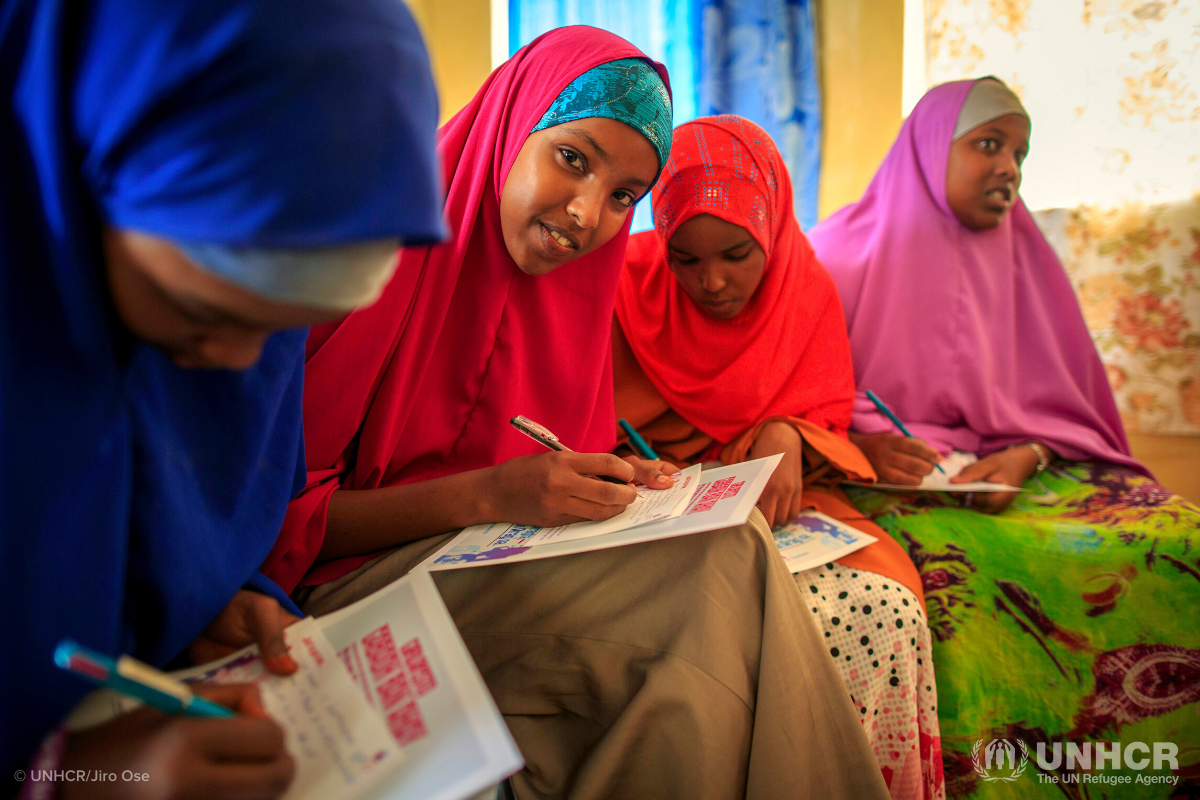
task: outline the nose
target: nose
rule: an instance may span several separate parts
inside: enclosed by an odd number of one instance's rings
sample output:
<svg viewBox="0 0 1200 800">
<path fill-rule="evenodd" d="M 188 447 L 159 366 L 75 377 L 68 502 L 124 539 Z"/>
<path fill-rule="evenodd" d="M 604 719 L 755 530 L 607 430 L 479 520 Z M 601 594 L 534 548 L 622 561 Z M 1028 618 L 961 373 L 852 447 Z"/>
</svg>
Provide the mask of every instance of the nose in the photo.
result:
<svg viewBox="0 0 1200 800">
<path fill-rule="evenodd" d="M 1015 180 L 1019 178 L 1020 174 L 1020 165 L 1016 157 L 1015 153 L 1006 153 L 1003 157 L 998 160 L 996 172 L 999 176 L 1009 180 Z"/>
<path fill-rule="evenodd" d="M 566 211 L 581 229 L 591 229 L 597 227 L 599 222 L 603 201 L 602 187 L 597 186 L 580 192 L 567 203 Z"/>
<path fill-rule="evenodd" d="M 235 370 L 244 370 L 250 368 L 259 360 L 267 337 L 265 333 L 238 332 L 239 333 L 201 339 L 196 345 L 201 362 L 211 368 L 221 368 Z"/>
<path fill-rule="evenodd" d="M 718 269 L 709 268 L 704 270 L 701 276 L 701 285 L 705 292 L 712 294 L 718 293 L 727 286 L 727 281 Z"/>
</svg>

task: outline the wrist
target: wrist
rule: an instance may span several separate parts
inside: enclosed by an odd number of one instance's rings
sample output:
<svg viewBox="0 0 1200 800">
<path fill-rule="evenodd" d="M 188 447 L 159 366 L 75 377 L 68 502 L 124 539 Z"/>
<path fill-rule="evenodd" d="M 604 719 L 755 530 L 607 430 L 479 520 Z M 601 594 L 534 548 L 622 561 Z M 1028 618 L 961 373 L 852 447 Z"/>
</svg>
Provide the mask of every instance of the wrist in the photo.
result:
<svg viewBox="0 0 1200 800">
<path fill-rule="evenodd" d="M 498 473 L 500 464 L 471 471 L 462 474 L 464 482 L 461 498 L 462 502 L 456 504 L 457 508 L 453 515 L 455 528 L 463 528 L 482 523 L 499 521 L 502 504 L 498 489 L 500 482 Z"/>
<path fill-rule="evenodd" d="M 1024 443 L 1011 446 L 1003 452 L 1004 457 L 1012 464 L 1019 465 L 1023 476 L 1028 476 L 1034 474 L 1038 468 L 1038 457 L 1035 451 Z"/>
<path fill-rule="evenodd" d="M 1039 442 L 1033 441 L 1024 444 L 1023 446 L 1029 449 L 1035 454 L 1037 461 L 1035 469 L 1035 473 L 1039 473 L 1043 471 L 1051 464 L 1055 457 L 1054 452 L 1047 446 Z"/>
</svg>

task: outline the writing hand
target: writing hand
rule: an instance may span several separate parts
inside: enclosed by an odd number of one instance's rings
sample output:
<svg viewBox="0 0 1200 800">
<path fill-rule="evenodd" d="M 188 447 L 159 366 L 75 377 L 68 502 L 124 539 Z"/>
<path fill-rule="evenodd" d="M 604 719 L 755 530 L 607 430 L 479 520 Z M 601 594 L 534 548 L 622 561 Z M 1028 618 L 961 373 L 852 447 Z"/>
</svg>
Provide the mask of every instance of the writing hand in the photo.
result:
<svg viewBox="0 0 1200 800">
<path fill-rule="evenodd" d="M 929 475 L 941 460 L 941 455 L 922 439 L 886 433 L 874 434 L 858 434 L 851 431 L 850 440 L 861 449 L 875 471 L 879 482 L 907 486 L 917 486 L 925 476 Z"/>
<path fill-rule="evenodd" d="M 145 706 L 120 716 L 107 723 L 70 734 L 65 741 L 62 769 L 112 773 L 123 779 L 111 781 L 64 781 L 57 784 L 60 800 L 127 798 L 135 800 L 194 800 L 217 797 L 245 800 L 271 800 L 282 795 L 291 783 L 296 765 L 284 747 L 284 732 L 263 710 L 257 687 L 245 685 L 195 686 L 195 693 L 240 712 L 233 718 L 171 716 Z"/>
<path fill-rule="evenodd" d="M 607 519 L 621 512 L 638 497 L 636 490 L 631 484 L 615 484 L 597 480 L 594 475 L 609 475 L 626 482 L 633 480 L 638 471 L 632 464 L 612 454 L 595 454 L 558 451 L 514 458 L 488 470 L 483 477 L 485 513 L 496 521 L 545 526 L 555 526 L 579 521 Z"/>
</svg>

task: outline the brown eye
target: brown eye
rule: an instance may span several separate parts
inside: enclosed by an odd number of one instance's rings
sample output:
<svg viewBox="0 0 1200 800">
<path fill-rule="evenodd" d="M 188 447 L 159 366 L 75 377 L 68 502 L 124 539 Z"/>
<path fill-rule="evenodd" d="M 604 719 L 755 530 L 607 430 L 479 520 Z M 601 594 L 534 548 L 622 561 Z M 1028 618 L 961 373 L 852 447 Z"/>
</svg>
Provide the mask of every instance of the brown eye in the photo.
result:
<svg viewBox="0 0 1200 800">
<path fill-rule="evenodd" d="M 567 163 L 571 167 L 582 173 L 585 168 L 582 156 L 574 151 L 567 148 L 560 148 L 559 153 Z"/>
<path fill-rule="evenodd" d="M 622 207 L 627 208 L 632 208 L 637 200 L 629 192 L 623 191 L 615 192 L 613 196 Z"/>
</svg>

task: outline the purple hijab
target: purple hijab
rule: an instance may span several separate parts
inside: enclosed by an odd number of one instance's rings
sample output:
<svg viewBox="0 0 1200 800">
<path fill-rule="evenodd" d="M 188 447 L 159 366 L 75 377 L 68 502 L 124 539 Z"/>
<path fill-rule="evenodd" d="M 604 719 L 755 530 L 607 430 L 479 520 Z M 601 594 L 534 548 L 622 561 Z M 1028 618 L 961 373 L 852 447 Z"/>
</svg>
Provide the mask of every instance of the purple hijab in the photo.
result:
<svg viewBox="0 0 1200 800">
<path fill-rule="evenodd" d="M 956 81 L 932 88 L 917 104 L 862 199 L 831 216 L 813 229 L 808 239 L 839 287 L 850 337 L 858 389 L 852 428 L 865 434 L 895 430 L 860 392 L 871 389 L 887 402 L 912 431 L 944 454 L 954 449 L 985 455 L 1028 440 L 1044 441 L 1066 460 L 1104 460 L 1149 474 L 1145 467 L 1132 458 L 1109 384 L 1065 271 L 1020 198 L 996 229 L 972 232 L 959 222 L 948 205 L 945 188 L 948 155 L 959 112 L 975 81 Z"/>
</svg>

